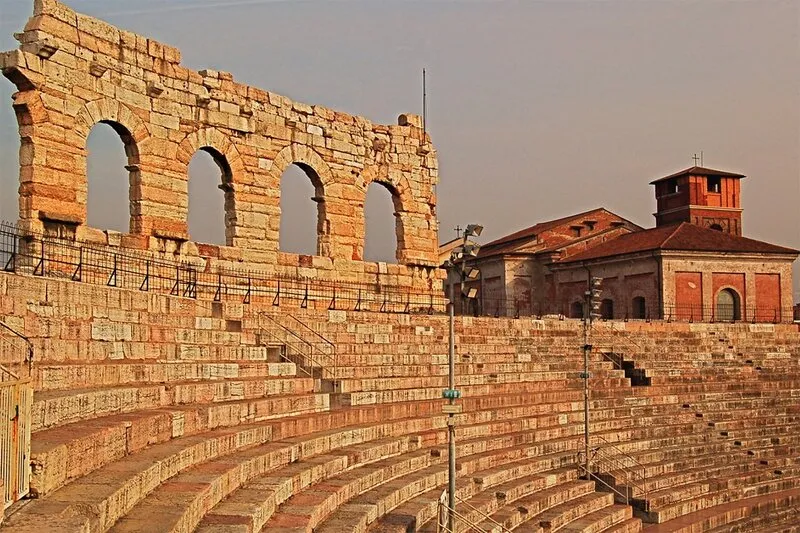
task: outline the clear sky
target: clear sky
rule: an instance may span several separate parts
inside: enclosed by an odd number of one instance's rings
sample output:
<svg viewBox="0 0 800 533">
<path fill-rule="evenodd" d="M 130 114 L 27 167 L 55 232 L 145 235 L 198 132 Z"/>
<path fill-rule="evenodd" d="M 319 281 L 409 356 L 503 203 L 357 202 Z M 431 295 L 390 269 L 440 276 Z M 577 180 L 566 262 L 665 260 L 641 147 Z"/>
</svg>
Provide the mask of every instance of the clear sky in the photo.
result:
<svg viewBox="0 0 800 533">
<path fill-rule="evenodd" d="M 181 48 L 184 64 L 194 69 L 211 68 L 232 72 L 236 79 L 302 101 L 321 104 L 391 124 L 401 112 L 421 112 L 421 68 L 428 70 L 428 126 L 439 153 L 441 181 L 438 191 L 441 242 L 450 238 L 457 223 L 482 222 L 485 241 L 538 222 L 602 205 L 644 226 L 652 227 L 655 204 L 650 180 L 692 165 L 692 154 L 704 151 L 706 166 L 743 173 L 744 235 L 800 249 L 800 0 L 716 1 L 596 0 L 592 1 L 232 0 L 70 0 L 72 8 Z M 121 143 L 97 127 L 90 139 L 90 185 L 96 183 L 89 215 L 110 225 L 127 209 Z M 17 156 L 18 139 L 10 101 L 13 86 L 3 79 L 0 88 L 0 219 L 16 218 Z M 199 155 L 192 165 L 192 205 L 203 205 L 190 213 L 190 230 L 202 240 L 218 240 L 220 199 L 211 162 Z M 285 235 L 288 247 L 308 248 L 309 230 L 313 246 L 314 213 L 307 181 L 300 174 L 287 177 Z M 368 200 L 368 251 L 374 259 L 392 256 L 393 220 L 388 195 L 371 188 Z M 20 30 L 31 11 L 32 0 L 0 0 L 0 50 L 16 47 L 11 33 Z M 795 301 L 800 300 L 800 270 L 795 266 Z"/>
</svg>

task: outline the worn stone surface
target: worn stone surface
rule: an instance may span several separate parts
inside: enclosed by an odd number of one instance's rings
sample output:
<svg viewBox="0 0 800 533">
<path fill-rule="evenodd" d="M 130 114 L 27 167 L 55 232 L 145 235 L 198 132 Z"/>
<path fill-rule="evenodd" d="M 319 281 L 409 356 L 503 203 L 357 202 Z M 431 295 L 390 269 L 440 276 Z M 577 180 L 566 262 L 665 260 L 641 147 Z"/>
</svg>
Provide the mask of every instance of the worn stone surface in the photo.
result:
<svg viewBox="0 0 800 533">
<path fill-rule="evenodd" d="M 34 13 L 19 36 L 20 48 L 0 55 L 0 68 L 18 89 L 13 103 L 20 127 L 20 219 L 25 229 L 67 231 L 80 240 L 209 257 L 215 263 L 266 265 L 280 273 L 321 277 L 339 275 L 351 280 L 374 279 L 378 266 L 362 263 L 364 244 L 364 203 L 368 184 L 378 182 L 392 192 L 397 220 L 397 261 L 388 271 L 406 285 L 436 283 L 438 233 L 434 187 L 439 180 L 436 153 L 417 115 L 402 114 L 397 125 L 379 125 L 361 117 L 302 102 L 236 82 L 231 74 L 212 70 L 193 71 L 181 65 L 180 50 L 78 13 L 56 0 L 35 0 Z M 108 233 L 86 226 L 86 140 L 91 128 L 100 121 L 111 125 L 123 140 L 129 161 L 131 214 L 129 234 Z M 209 152 L 222 167 L 227 246 L 195 245 L 187 231 L 188 162 L 199 149 Z M 291 163 L 302 167 L 315 186 L 318 217 L 318 260 L 279 251 L 280 177 Z"/>
</svg>

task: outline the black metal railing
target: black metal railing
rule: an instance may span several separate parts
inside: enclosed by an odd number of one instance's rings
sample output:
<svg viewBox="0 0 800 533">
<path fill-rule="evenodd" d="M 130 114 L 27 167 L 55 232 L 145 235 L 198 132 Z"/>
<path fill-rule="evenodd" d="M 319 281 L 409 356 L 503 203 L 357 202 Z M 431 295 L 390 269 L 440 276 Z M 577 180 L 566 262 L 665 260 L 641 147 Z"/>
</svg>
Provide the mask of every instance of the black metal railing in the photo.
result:
<svg viewBox="0 0 800 533">
<path fill-rule="evenodd" d="M 390 313 L 444 313 L 446 301 L 441 292 L 381 283 L 329 280 L 268 274 L 264 272 L 223 266 L 210 267 L 204 258 L 174 258 L 165 253 L 147 252 L 77 241 L 59 236 L 22 230 L 12 224 L 4 223 L 0 225 L 0 260 L 5 271 L 26 273 L 36 276 L 60 278 L 74 281 L 169 294 L 196 299 L 210 299 L 214 301 L 237 300 L 247 304 L 254 302 L 279 306 L 284 304 L 302 308 L 341 310 L 366 310 Z"/>
</svg>

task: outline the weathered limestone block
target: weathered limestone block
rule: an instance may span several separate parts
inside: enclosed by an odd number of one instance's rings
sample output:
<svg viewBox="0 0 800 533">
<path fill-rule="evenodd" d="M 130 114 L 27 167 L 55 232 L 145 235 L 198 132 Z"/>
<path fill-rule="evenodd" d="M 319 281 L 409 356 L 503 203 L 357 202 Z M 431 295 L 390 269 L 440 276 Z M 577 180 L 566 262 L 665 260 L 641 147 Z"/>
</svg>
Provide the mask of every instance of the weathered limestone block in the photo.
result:
<svg viewBox="0 0 800 533">
<path fill-rule="evenodd" d="M 208 70 L 196 72 L 181 66 L 179 50 L 76 12 L 56 0 L 34 0 L 34 14 L 19 35 L 20 49 L 0 54 L 1 70 L 20 90 L 14 101 L 25 145 L 21 151 L 20 220 L 25 227 L 41 231 L 45 219 L 77 224 L 76 237 L 100 237 L 86 226 L 86 138 L 94 123 L 110 122 L 123 137 L 131 180 L 131 234 L 107 239 L 111 246 L 159 247 L 158 237 L 187 241 L 187 163 L 198 149 L 209 150 L 221 166 L 226 199 L 226 247 L 242 251 L 220 250 L 216 257 L 230 260 L 247 256 L 262 267 L 274 267 L 278 251 L 280 211 L 270 211 L 278 206 L 281 173 L 291 164 L 300 164 L 314 183 L 320 208 L 319 255 L 329 261 L 315 265 L 317 277 L 363 280 L 363 269 L 353 267 L 363 256 L 365 186 L 375 180 L 385 184 L 395 198 L 403 237 L 398 243 L 397 257 L 406 267 L 438 268 L 437 226 L 431 225 L 436 203 L 433 186 L 438 180 L 436 155 L 417 115 L 401 114 L 396 125 L 377 125 L 364 118 L 305 103 L 236 82 L 230 73 Z M 188 249 L 192 256 L 210 248 Z M 414 283 L 413 278 L 398 277 L 398 281 Z M 216 135 L 199 135 L 212 128 Z M 293 266 L 301 267 L 299 256 Z"/>
</svg>

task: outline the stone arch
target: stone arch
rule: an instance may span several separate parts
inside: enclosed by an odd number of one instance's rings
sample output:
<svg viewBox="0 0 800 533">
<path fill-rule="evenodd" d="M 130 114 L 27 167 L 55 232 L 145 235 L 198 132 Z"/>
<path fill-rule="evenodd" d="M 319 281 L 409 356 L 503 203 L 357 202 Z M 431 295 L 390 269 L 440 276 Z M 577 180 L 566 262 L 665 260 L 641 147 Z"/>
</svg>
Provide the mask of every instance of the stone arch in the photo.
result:
<svg viewBox="0 0 800 533">
<path fill-rule="evenodd" d="M 395 231 L 396 241 L 396 257 L 399 263 L 404 263 L 407 255 L 407 249 L 405 238 L 409 222 L 409 214 L 414 212 L 413 208 L 414 200 L 407 177 L 403 173 L 392 174 L 387 165 L 373 165 L 365 168 L 359 177 L 356 184 L 362 196 L 360 207 L 362 215 L 361 220 L 365 222 L 363 212 L 368 186 L 373 183 L 378 183 L 389 191 L 391 195 L 396 219 Z M 363 258 L 363 240 L 360 244 L 358 258 Z M 365 235 L 364 227 L 361 234 Z"/>
<path fill-rule="evenodd" d="M 276 184 L 276 191 L 281 191 L 281 178 L 286 169 L 293 165 L 301 168 L 311 182 L 315 190 L 313 199 L 317 204 L 317 241 L 316 254 L 322 256 L 332 256 L 331 248 L 332 238 L 335 234 L 332 224 L 328 194 L 330 187 L 334 185 L 335 181 L 333 173 L 330 167 L 317 152 L 307 146 L 294 143 L 283 148 L 272 161 L 268 171 L 268 175 L 271 182 Z"/>
<path fill-rule="evenodd" d="M 185 174 L 187 218 L 186 222 L 188 228 L 188 167 L 193 156 L 199 151 L 209 153 L 221 171 L 221 182 L 218 187 L 224 192 L 224 218 L 226 242 L 227 246 L 234 246 L 238 223 L 237 188 L 241 187 L 245 167 L 241 156 L 236 146 L 227 136 L 217 129 L 212 127 L 206 127 L 195 131 L 187 135 L 177 147 L 176 158 L 186 170 Z"/>
<path fill-rule="evenodd" d="M 75 118 L 74 131 L 81 144 L 77 147 L 81 156 L 81 164 L 79 168 L 86 169 L 86 145 L 90 132 L 95 125 L 101 123 L 109 125 L 119 136 L 123 143 L 127 161 L 126 169 L 129 173 L 130 233 L 140 233 L 142 228 L 142 219 L 141 190 L 140 147 L 149 137 L 149 131 L 145 122 L 126 105 L 110 98 L 100 98 L 86 103 Z M 85 224 L 87 219 L 86 198 L 88 187 L 88 178 L 84 172 L 82 181 L 78 183 L 76 193 L 82 212 L 81 221 Z"/>
</svg>

